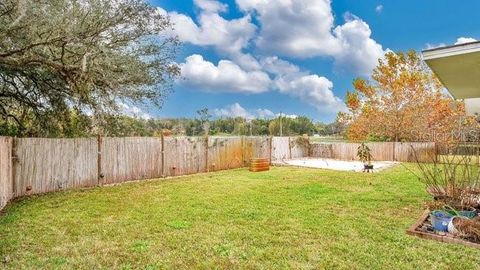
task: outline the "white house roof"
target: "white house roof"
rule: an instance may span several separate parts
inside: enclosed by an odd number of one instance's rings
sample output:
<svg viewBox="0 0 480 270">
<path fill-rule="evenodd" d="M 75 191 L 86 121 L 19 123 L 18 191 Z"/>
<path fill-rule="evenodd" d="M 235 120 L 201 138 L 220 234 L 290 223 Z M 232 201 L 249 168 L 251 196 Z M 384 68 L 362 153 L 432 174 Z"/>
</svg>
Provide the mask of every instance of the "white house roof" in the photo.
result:
<svg viewBox="0 0 480 270">
<path fill-rule="evenodd" d="M 480 42 L 471 42 L 473 43 L 468 43 L 425 50 L 422 53 L 424 60 L 456 100 L 457 99 L 480 98 Z"/>
</svg>

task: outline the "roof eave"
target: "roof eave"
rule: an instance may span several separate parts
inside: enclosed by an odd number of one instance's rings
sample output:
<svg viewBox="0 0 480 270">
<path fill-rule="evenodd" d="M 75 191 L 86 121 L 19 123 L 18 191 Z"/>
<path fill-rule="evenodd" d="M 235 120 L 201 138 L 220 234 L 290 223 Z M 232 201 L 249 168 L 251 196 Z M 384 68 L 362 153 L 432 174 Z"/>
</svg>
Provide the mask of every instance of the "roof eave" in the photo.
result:
<svg viewBox="0 0 480 270">
<path fill-rule="evenodd" d="M 433 59 L 435 59 L 452 56 L 463 54 L 466 54 L 476 52 L 480 52 L 480 41 L 475 41 L 477 42 L 473 42 L 455 45 L 442 47 L 431 49 L 424 50 L 422 51 L 423 59 L 426 61 Z"/>
</svg>

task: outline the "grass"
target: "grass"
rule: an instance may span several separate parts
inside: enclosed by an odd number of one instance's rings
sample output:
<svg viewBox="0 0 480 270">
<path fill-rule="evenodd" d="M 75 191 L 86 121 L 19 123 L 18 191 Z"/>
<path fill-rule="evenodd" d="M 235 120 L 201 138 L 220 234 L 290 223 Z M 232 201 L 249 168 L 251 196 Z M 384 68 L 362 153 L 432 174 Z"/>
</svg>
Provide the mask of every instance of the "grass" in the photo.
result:
<svg viewBox="0 0 480 270">
<path fill-rule="evenodd" d="M 455 163 L 466 164 L 470 163 L 471 164 L 480 164 L 480 156 L 474 155 L 438 155 L 437 158 L 439 163 Z"/>
<path fill-rule="evenodd" d="M 405 231 L 423 212 L 422 203 L 429 198 L 423 188 L 401 165 L 380 173 L 368 174 L 313 169 L 280 167 L 264 173 L 251 173 L 243 169 L 165 180 L 136 182 L 123 185 L 64 192 L 22 199 L 8 206 L 4 215 L 0 217 L 0 268 L 13 269 L 178 269 L 194 268 L 205 269 L 227 268 L 258 269 L 316 269 L 320 268 L 351 269 L 381 269 L 391 265 L 396 269 L 479 269 L 480 263 L 479 250 L 456 244 L 448 244 L 407 236 Z"/>
</svg>

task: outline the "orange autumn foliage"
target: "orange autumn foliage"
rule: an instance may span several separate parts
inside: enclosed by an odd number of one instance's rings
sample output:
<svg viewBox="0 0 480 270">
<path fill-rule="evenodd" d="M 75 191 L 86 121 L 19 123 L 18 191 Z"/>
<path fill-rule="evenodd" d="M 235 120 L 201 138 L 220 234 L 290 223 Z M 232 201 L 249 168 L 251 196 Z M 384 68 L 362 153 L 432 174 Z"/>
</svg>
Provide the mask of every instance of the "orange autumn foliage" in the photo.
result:
<svg viewBox="0 0 480 270">
<path fill-rule="evenodd" d="M 346 104 L 349 110 L 345 118 L 348 123 L 346 135 L 351 140 L 366 140 L 373 137 L 391 141 L 428 141 L 451 140 L 451 134 L 462 125 L 462 119 L 466 119 L 463 103 L 454 100 L 444 93 L 442 84 L 436 77 L 425 65 L 415 51 L 410 51 L 406 53 L 401 52 L 397 53 L 389 52 L 380 60 L 378 65 L 372 73 L 371 80 L 357 79 L 353 82 L 354 91 L 347 93 Z"/>
</svg>

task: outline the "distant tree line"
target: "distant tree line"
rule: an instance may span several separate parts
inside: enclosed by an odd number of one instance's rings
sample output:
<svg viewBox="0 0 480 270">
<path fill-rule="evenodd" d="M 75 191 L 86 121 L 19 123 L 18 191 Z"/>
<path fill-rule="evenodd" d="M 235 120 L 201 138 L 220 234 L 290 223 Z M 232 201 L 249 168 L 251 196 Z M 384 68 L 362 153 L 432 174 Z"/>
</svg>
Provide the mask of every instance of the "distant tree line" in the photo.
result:
<svg viewBox="0 0 480 270">
<path fill-rule="evenodd" d="M 177 136 L 204 136 L 207 129 L 209 135 L 235 135 L 256 136 L 269 135 L 280 136 L 280 122 L 282 122 L 282 136 L 289 136 L 307 134 L 311 136 L 315 134 L 322 136 L 341 136 L 344 130 L 344 126 L 337 121 L 328 124 L 313 121 L 309 118 L 304 116 L 300 116 L 296 118 L 288 118 L 284 117 L 272 119 L 247 119 L 240 117 L 210 119 L 206 119 L 201 117 L 191 118 L 147 119 L 121 115 L 106 116 L 104 120 L 106 124 L 101 135 L 108 136 L 160 136 L 162 132 L 167 132 Z M 99 135 L 97 131 L 94 127 L 94 118 L 83 114 L 72 111 L 68 121 L 58 125 L 50 125 L 51 129 L 40 128 L 38 129 L 32 128 L 33 136 L 50 137 L 86 137 Z M 0 135 L 9 136 L 22 136 L 18 129 L 18 126 L 4 122 L 0 124 Z"/>
</svg>

